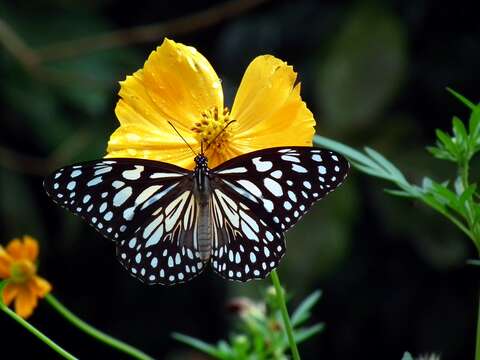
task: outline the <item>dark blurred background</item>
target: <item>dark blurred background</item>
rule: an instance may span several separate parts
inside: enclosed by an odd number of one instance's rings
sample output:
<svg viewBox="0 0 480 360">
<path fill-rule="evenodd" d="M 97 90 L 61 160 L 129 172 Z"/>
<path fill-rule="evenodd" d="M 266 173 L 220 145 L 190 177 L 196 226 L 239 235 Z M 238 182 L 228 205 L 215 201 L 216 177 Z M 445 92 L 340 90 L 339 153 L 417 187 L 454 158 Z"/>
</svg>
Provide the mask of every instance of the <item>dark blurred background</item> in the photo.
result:
<svg viewBox="0 0 480 360">
<path fill-rule="evenodd" d="M 443 181 L 455 168 L 429 157 L 424 148 L 434 142 L 434 128 L 449 129 L 452 115 L 468 118 L 468 110 L 444 90 L 448 85 L 475 102 L 479 100 L 480 23 L 470 1 L 442 2 L 431 0 L 401 1 L 233 1 L 225 8 L 225 1 L 153 1 L 143 2 L 41 0 L 37 1 L 0 1 L 0 244 L 28 232 L 41 242 L 40 273 L 52 282 L 55 295 L 81 318 L 161 359 L 202 359 L 169 336 L 173 330 L 214 342 L 229 336 L 232 319 L 224 305 L 234 296 L 260 297 L 269 280 L 241 285 L 224 281 L 209 271 L 190 283 L 170 288 L 146 286 L 134 279 L 115 261 L 114 246 L 76 217 L 53 205 L 43 192 L 42 177 L 59 166 L 104 156 L 108 137 L 118 124 L 113 112 L 120 81 L 140 67 L 164 36 L 195 47 L 209 59 L 223 81 L 229 106 L 248 63 L 257 55 L 270 53 L 294 65 L 302 85 L 302 95 L 317 119 L 317 132 L 356 147 L 367 145 L 380 151 L 400 167 L 413 183 L 427 175 Z M 287 236 L 288 252 L 280 267 L 281 279 L 291 293 L 293 306 L 314 289 L 323 289 L 324 295 L 311 320 L 326 322 L 325 332 L 300 346 L 304 359 L 400 359 L 405 349 L 413 353 L 438 352 L 444 360 L 473 358 L 479 273 L 465 265 L 465 259 L 475 257 L 474 247 L 458 230 L 427 208 L 382 192 L 389 185 L 354 171 L 343 188 L 321 203 Z M 122 358 L 119 354 L 94 341 L 73 328 L 43 302 L 30 321 L 79 358 Z M 17 324 L 0 314 L 1 358 L 55 358 L 54 354 Z M 165 34 L 157 30 L 143 39 L 138 35 L 102 36 L 120 29 L 166 23 Z M 179 18 L 200 12 L 199 21 L 174 21 Z"/>
</svg>

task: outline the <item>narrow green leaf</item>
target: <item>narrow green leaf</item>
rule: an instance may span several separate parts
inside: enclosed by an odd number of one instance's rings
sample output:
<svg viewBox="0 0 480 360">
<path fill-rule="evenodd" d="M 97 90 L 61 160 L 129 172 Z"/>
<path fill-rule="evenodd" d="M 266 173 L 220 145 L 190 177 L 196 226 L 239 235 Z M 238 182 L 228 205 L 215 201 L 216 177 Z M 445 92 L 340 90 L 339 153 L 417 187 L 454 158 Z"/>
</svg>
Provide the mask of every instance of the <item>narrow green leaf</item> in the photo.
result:
<svg viewBox="0 0 480 360">
<path fill-rule="evenodd" d="M 299 325 L 305 321 L 310 317 L 310 312 L 313 307 L 320 299 L 322 294 L 320 290 L 316 290 L 306 298 L 302 301 L 293 313 L 291 317 L 291 321 L 293 328 Z"/>
<path fill-rule="evenodd" d="M 214 346 L 201 340 L 183 334 L 177 333 L 172 333 L 171 336 L 176 340 L 183 343 L 188 345 L 198 350 L 218 359 L 223 359 L 224 357 L 221 351 Z"/>
<path fill-rule="evenodd" d="M 438 128 L 435 132 L 437 137 L 440 142 L 451 155 L 456 159 L 458 158 L 458 153 L 456 145 L 453 142 L 450 136 L 446 133 L 439 129 Z"/>
<path fill-rule="evenodd" d="M 325 327 L 324 323 L 320 323 L 314 325 L 310 327 L 300 329 L 295 331 L 294 333 L 294 337 L 297 343 L 298 344 L 308 339 L 321 332 Z"/>
<path fill-rule="evenodd" d="M 406 180 L 405 179 L 402 173 L 393 164 L 382 155 L 378 152 L 371 148 L 365 146 L 365 150 L 367 154 L 384 168 L 398 180 L 395 180 L 399 182 L 403 182 Z"/>
<path fill-rule="evenodd" d="M 452 124 L 453 128 L 453 132 L 455 136 L 455 141 L 456 147 L 463 159 L 465 159 L 469 154 L 470 147 L 470 143 L 466 128 L 463 122 L 457 117 L 453 117 Z"/>
<path fill-rule="evenodd" d="M 391 175 L 387 173 L 384 169 L 378 168 L 372 168 L 353 162 L 352 161 L 352 165 L 359 170 L 369 175 L 376 177 L 385 179 L 390 181 L 395 182 L 395 178 Z"/>
<path fill-rule="evenodd" d="M 348 146 L 336 141 L 317 135 L 315 135 L 313 142 L 318 146 L 324 147 L 331 150 L 335 151 L 345 156 L 350 160 L 361 164 L 367 166 L 374 168 L 378 167 L 375 162 L 374 162 L 369 158 L 360 152 Z"/>
<path fill-rule="evenodd" d="M 3 280 L 1 281 L 0 282 L 0 306 L 5 306 L 5 303 L 3 301 L 3 290 L 8 283 L 8 280 Z"/>
<path fill-rule="evenodd" d="M 480 146 L 480 105 L 477 105 L 475 109 L 472 112 L 469 119 L 469 138 L 470 148 L 473 153 L 470 155 L 474 156 L 472 155 L 479 150 Z"/>
<path fill-rule="evenodd" d="M 477 187 L 476 184 L 472 184 L 466 188 L 460 196 L 459 198 L 459 202 L 463 204 L 464 204 L 472 199 L 473 195 L 475 192 Z"/>
<path fill-rule="evenodd" d="M 402 358 L 402 360 L 414 360 L 414 359 L 410 353 L 409 352 L 405 352 Z"/>
<path fill-rule="evenodd" d="M 413 194 L 409 192 L 402 190 L 388 189 L 384 189 L 385 192 L 392 195 L 401 197 L 410 198 L 415 198 L 417 197 L 416 194 Z"/>
<path fill-rule="evenodd" d="M 429 152 L 435 157 L 439 159 L 452 161 L 456 160 L 451 156 L 452 155 L 443 148 L 440 148 L 432 146 L 427 146 L 426 149 Z"/>
<path fill-rule="evenodd" d="M 454 132 L 454 134 L 458 136 L 461 140 L 466 141 L 468 136 L 467 131 L 463 122 L 463 121 L 458 118 L 459 117 L 454 116 L 452 120 L 452 125 Z"/>
<path fill-rule="evenodd" d="M 449 92 L 461 102 L 473 111 L 475 108 L 476 107 L 474 103 L 473 103 L 462 95 L 452 89 L 448 87 L 447 86 L 447 91 Z"/>
<path fill-rule="evenodd" d="M 432 180 L 432 184 L 430 192 L 431 194 L 444 203 L 456 208 L 458 205 L 458 201 L 459 199 L 455 193 L 446 187 L 446 185 L 440 184 L 433 181 Z"/>
</svg>

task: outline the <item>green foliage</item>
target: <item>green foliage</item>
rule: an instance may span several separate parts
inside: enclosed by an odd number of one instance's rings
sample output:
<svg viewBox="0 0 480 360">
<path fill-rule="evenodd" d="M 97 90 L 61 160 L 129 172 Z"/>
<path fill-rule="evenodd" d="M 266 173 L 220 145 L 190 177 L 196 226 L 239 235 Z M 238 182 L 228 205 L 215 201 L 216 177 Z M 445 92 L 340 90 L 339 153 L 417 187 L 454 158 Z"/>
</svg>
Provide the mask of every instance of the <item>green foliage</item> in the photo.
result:
<svg viewBox="0 0 480 360">
<path fill-rule="evenodd" d="M 469 173 L 470 163 L 475 154 L 480 150 L 480 105 L 476 105 L 452 90 L 448 90 L 471 110 L 467 128 L 457 116 L 453 118 L 451 135 L 440 130 L 436 130 L 437 140 L 436 145 L 427 148 L 430 153 L 438 159 L 451 161 L 457 164 L 457 171 L 450 178 L 441 182 L 437 182 L 427 177 L 423 179 L 421 186 L 415 185 L 408 182 L 400 170 L 382 155 L 374 150 L 367 147 L 363 153 L 345 145 L 317 135 L 314 140 L 316 145 L 323 146 L 336 151 L 346 156 L 355 168 L 369 175 L 387 180 L 395 184 L 398 188 L 385 190 L 390 194 L 419 200 L 436 210 L 450 220 L 472 240 L 480 252 L 480 205 L 477 184 L 469 179 Z"/>
<path fill-rule="evenodd" d="M 172 334 L 173 338 L 217 359 L 231 360 L 242 359 L 286 359 L 289 346 L 288 340 L 284 330 L 278 300 L 272 287 L 265 291 L 265 300 L 257 303 L 245 298 L 236 299 L 232 304 L 238 313 L 237 330 L 230 336 L 229 341 L 221 340 L 215 346 L 193 337 L 177 333 Z M 324 324 L 320 323 L 310 326 L 301 326 L 310 318 L 312 309 L 321 297 L 321 291 L 315 291 L 299 304 L 293 313 L 291 320 L 295 339 L 297 344 L 307 340 L 323 330 Z"/>
</svg>

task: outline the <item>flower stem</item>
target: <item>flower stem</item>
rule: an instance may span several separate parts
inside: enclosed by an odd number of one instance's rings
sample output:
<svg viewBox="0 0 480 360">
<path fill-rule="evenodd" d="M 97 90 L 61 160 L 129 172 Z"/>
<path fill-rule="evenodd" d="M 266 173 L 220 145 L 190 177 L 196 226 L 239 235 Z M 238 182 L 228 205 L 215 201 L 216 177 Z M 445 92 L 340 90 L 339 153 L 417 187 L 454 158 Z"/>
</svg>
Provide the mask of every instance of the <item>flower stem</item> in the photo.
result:
<svg viewBox="0 0 480 360">
<path fill-rule="evenodd" d="M 141 360 L 153 360 L 153 358 L 141 351 L 128 344 L 127 344 L 104 333 L 93 327 L 82 320 L 75 315 L 58 301 L 52 294 L 48 294 L 45 298 L 48 303 L 67 320 L 76 327 L 99 341 L 135 358 Z"/>
<path fill-rule="evenodd" d="M 65 350 L 41 332 L 28 322 L 18 315 L 13 311 L 9 308 L 3 304 L 0 304 L 0 309 L 3 311 L 38 338 L 55 351 L 59 354 L 66 359 L 73 360 L 77 360 L 77 358 Z"/>
<path fill-rule="evenodd" d="M 272 281 L 276 291 L 277 298 L 280 308 L 288 338 L 292 354 L 294 360 L 300 360 L 300 355 L 293 334 L 293 330 L 288 312 L 283 292 L 277 272 L 273 270 L 270 275 Z"/>
</svg>

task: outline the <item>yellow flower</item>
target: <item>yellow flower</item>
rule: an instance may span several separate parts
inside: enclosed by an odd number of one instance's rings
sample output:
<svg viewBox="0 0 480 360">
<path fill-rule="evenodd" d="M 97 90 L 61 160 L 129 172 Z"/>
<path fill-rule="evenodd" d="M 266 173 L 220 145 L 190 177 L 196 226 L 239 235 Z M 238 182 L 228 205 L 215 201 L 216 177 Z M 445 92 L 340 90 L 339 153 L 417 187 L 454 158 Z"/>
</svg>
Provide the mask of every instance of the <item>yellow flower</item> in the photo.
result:
<svg viewBox="0 0 480 360">
<path fill-rule="evenodd" d="M 29 236 L 24 236 L 22 240 L 18 239 L 14 239 L 4 248 L 0 245 L 0 279 L 9 279 L 8 283 L 3 290 L 3 301 L 8 307 L 15 299 L 15 312 L 22 317 L 26 318 L 30 316 L 37 304 L 37 299 L 42 298 L 51 291 L 51 286 L 48 281 L 36 275 L 37 267 L 35 263 L 38 255 L 39 249 L 37 241 Z"/>
<path fill-rule="evenodd" d="M 225 107 L 221 82 L 211 65 L 196 49 L 165 39 L 162 45 L 153 51 L 142 68 L 121 82 L 120 97 L 115 110 L 120 124 L 109 140 L 106 157 L 118 157 L 143 158 L 172 163 L 192 170 L 194 166 L 192 153 L 168 123 L 170 121 L 197 153 L 202 143 L 209 146 L 205 152 L 211 168 L 231 158 L 252 151 L 277 146 L 311 146 L 314 133 L 315 119 L 300 97 L 300 84 L 295 84 L 297 76 L 292 67 L 272 55 L 265 55 L 255 58 L 248 67 L 241 82 L 231 110 Z M 221 132 L 231 120 L 235 120 L 227 129 Z"/>
</svg>

